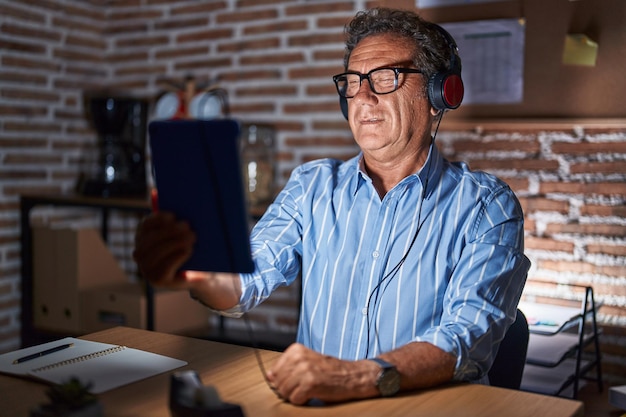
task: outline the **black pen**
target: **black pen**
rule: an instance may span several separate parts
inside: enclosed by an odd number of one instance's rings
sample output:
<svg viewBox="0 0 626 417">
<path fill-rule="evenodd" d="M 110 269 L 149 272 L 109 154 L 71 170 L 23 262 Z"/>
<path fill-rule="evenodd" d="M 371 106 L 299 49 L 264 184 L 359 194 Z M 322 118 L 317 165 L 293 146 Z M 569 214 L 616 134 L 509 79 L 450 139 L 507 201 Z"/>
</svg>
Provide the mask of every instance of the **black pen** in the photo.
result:
<svg viewBox="0 0 626 417">
<path fill-rule="evenodd" d="M 14 360 L 12 364 L 18 364 L 50 354 L 62 350 L 72 347 L 75 344 L 71 343 L 57 346 L 40 352 L 36 353 Z"/>
</svg>

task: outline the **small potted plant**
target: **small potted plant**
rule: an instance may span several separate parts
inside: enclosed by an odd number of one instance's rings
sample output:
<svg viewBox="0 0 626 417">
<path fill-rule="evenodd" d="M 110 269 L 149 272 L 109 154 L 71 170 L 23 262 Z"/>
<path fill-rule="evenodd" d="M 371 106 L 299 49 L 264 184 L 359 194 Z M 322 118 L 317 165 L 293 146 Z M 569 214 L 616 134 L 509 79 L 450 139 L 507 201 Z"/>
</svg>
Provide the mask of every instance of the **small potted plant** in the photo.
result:
<svg viewBox="0 0 626 417">
<path fill-rule="evenodd" d="M 76 378 L 72 378 L 65 383 L 53 385 L 46 393 L 50 403 L 43 404 L 32 410 L 29 417 L 103 417 L 103 412 L 102 405 L 98 402 L 97 397 L 89 392 L 91 385 L 84 385 Z"/>
</svg>

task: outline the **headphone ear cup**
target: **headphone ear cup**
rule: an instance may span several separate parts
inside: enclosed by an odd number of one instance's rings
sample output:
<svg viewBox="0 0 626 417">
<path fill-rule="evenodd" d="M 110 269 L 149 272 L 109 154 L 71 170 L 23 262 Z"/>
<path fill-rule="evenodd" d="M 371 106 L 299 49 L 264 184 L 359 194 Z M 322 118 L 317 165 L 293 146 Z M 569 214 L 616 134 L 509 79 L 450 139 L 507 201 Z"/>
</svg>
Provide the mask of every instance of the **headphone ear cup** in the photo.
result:
<svg viewBox="0 0 626 417">
<path fill-rule="evenodd" d="M 348 120 L 348 103 L 346 98 L 340 95 L 339 102 L 342 113 L 346 120 Z"/>
<path fill-rule="evenodd" d="M 428 96 L 431 104 L 436 111 L 441 111 L 458 108 L 462 101 L 464 94 L 464 87 L 461 75 L 462 66 L 456 43 L 453 37 L 441 26 L 434 24 L 434 28 L 445 38 L 451 51 L 451 55 L 447 70 L 436 73 L 429 79 L 428 86 Z"/>
<path fill-rule="evenodd" d="M 459 107 L 464 95 L 464 87 L 460 75 L 454 72 L 438 72 L 429 79 L 428 86 L 428 97 L 431 104 L 437 111 L 455 109 Z"/>
<path fill-rule="evenodd" d="M 446 106 L 443 97 L 442 90 L 443 78 L 445 77 L 445 73 L 438 72 L 431 76 L 428 83 L 428 95 L 429 101 L 431 105 L 434 109 L 438 111 L 445 110 Z"/>
</svg>

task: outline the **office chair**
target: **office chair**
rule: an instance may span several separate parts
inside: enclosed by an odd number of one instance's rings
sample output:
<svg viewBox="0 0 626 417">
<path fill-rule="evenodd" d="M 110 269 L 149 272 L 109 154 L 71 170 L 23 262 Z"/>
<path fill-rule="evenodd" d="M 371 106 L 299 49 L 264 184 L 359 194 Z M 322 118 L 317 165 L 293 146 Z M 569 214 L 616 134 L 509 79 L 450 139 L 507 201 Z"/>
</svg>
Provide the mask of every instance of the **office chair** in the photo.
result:
<svg viewBox="0 0 626 417">
<path fill-rule="evenodd" d="M 529 334 L 528 324 L 525 316 L 518 308 L 516 319 L 507 332 L 500 345 L 494 361 L 488 375 L 490 381 L 490 385 L 500 387 L 512 389 L 520 389 L 521 382 L 527 353 Z"/>
</svg>

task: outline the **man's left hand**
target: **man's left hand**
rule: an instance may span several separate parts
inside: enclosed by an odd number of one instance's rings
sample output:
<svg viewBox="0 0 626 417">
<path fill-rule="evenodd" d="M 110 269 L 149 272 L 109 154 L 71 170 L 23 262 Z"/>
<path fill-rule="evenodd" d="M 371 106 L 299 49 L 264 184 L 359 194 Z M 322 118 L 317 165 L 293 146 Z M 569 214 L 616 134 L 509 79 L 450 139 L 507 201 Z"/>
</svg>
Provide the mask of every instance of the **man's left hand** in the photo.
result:
<svg viewBox="0 0 626 417">
<path fill-rule="evenodd" d="M 316 399 L 325 402 L 337 402 L 352 399 L 372 397 L 379 395 L 375 384 L 380 368 L 374 362 L 365 360 L 355 361 L 347 361 L 323 355 L 296 343 L 289 346 L 268 372 L 267 376 L 279 396 L 286 401 L 298 405 L 306 404 L 309 400 Z"/>
</svg>

